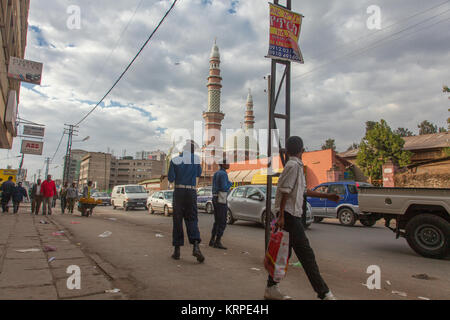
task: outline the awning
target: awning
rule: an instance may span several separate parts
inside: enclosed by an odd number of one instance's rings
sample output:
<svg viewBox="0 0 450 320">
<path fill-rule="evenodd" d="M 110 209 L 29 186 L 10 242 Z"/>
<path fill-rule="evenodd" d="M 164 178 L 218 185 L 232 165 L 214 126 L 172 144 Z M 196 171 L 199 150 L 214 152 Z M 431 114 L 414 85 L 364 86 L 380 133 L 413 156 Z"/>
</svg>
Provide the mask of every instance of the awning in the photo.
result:
<svg viewBox="0 0 450 320">
<path fill-rule="evenodd" d="M 238 175 L 237 175 L 235 179 L 236 179 L 236 182 L 243 182 L 244 178 L 253 170 L 244 170 L 240 171 Z"/>
<path fill-rule="evenodd" d="M 259 170 L 250 170 L 249 174 L 247 174 L 243 180 L 244 183 L 251 183 L 252 179 L 254 176 L 254 175 L 259 173 L 261 171 Z"/>
<path fill-rule="evenodd" d="M 232 171 L 228 173 L 228 179 L 232 182 L 239 182 L 241 181 L 237 181 L 236 178 L 240 173 L 242 171 Z"/>
<path fill-rule="evenodd" d="M 251 180 L 251 184 L 260 185 L 268 184 L 267 183 L 267 169 L 263 169 L 262 170 L 258 170 L 256 171 L 260 171 L 255 174 L 253 176 Z M 272 184 L 277 184 L 278 182 L 279 177 L 277 176 L 273 176 L 272 179 Z M 283 170 L 284 169 L 280 168 L 274 171 L 278 172 L 276 173 L 281 173 Z"/>
</svg>

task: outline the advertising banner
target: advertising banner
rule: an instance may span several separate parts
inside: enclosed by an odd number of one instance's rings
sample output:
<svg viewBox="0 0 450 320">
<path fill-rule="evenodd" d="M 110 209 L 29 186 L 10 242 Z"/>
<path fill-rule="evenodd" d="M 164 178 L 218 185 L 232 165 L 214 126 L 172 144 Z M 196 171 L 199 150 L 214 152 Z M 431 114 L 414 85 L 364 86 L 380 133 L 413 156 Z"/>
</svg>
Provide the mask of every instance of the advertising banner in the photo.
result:
<svg viewBox="0 0 450 320">
<path fill-rule="evenodd" d="M 8 77 L 22 81 L 31 83 L 39 85 L 41 84 L 41 80 L 43 65 L 42 63 L 22 59 L 14 57 L 10 57 L 8 72 Z"/>
<path fill-rule="evenodd" d="M 301 27 L 302 20 L 303 16 L 297 13 L 295 13 L 282 7 L 269 3 L 270 9 L 270 36 L 268 58 L 304 63 L 303 57 L 298 43 Z"/>
<path fill-rule="evenodd" d="M 43 142 L 39 141 L 26 140 L 22 140 L 21 153 L 24 154 L 38 155 L 42 155 L 43 151 Z"/>
<path fill-rule="evenodd" d="M 32 126 L 28 125 L 24 125 L 23 134 L 24 135 L 35 136 L 44 137 L 45 129 L 44 127 Z"/>
</svg>

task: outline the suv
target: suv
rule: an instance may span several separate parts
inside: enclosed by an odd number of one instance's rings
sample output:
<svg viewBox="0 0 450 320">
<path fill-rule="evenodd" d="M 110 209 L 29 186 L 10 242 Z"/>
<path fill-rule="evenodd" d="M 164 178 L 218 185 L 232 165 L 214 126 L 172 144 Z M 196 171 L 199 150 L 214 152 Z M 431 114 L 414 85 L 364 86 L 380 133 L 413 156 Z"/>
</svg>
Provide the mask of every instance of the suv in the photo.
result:
<svg viewBox="0 0 450 320">
<path fill-rule="evenodd" d="M 208 214 L 212 214 L 214 211 L 214 209 L 212 201 L 213 196 L 212 195 L 212 187 L 206 187 L 202 188 L 199 188 L 197 194 L 197 205 L 198 209 L 204 209 Z"/>
<path fill-rule="evenodd" d="M 316 198 L 308 197 L 307 199 L 312 208 L 314 218 L 314 222 L 320 222 L 325 218 L 338 218 L 341 224 L 347 226 L 353 226 L 358 219 L 364 226 L 371 227 L 376 223 L 376 220 L 368 218 L 369 216 L 360 212 L 358 201 L 358 187 L 370 187 L 373 185 L 362 182 L 346 181 L 344 182 L 330 182 L 321 184 L 312 189 L 315 191 L 325 193 L 334 193 L 340 195 L 340 200 L 338 203 L 322 198 Z"/>
</svg>

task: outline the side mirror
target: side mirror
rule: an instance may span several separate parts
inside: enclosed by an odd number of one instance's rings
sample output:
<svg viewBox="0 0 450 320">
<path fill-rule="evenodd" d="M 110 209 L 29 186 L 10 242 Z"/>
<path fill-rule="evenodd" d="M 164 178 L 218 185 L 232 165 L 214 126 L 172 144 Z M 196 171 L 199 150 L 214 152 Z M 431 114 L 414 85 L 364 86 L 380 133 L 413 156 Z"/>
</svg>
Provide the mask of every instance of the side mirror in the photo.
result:
<svg viewBox="0 0 450 320">
<path fill-rule="evenodd" d="M 161 197 L 158 198 L 162 200 L 163 200 L 165 199 L 161 196 Z"/>
</svg>

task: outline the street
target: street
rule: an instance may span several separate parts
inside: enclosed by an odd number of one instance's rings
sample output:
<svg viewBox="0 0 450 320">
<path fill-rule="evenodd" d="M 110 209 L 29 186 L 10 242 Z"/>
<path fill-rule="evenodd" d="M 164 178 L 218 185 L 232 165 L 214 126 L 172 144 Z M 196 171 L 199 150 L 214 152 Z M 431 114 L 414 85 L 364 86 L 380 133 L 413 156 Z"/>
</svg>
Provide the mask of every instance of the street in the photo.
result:
<svg viewBox="0 0 450 320">
<path fill-rule="evenodd" d="M 61 215 L 58 210 L 49 218 L 68 233 L 74 242 L 80 243 L 83 251 L 108 266 L 104 271 L 119 274 L 120 281 L 115 284 L 129 299 L 262 299 L 267 275 L 263 265 L 264 251 L 264 228 L 254 223 L 237 221 L 234 225 L 228 225 L 223 240 L 227 251 L 210 248 L 208 244 L 213 216 L 199 211 L 199 225 L 202 237 L 201 249 L 206 258 L 205 263 L 199 264 L 192 255 L 192 247 L 185 244 L 181 251 L 181 260 L 176 261 L 170 258 L 172 251 L 171 241 L 172 219 L 160 214 L 151 215 L 142 209 L 125 212 L 121 209 L 114 210 L 110 207 L 97 207 L 90 218 L 81 217 L 79 213 Z M 321 223 L 314 223 L 307 232 L 323 277 L 338 299 L 386 299 L 390 300 L 405 299 L 450 299 L 450 259 L 436 260 L 421 257 L 410 249 L 405 239 L 396 239 L 391 231 L 379 224 L 371 228 L 363 227 L 358 223 L 353 227 L 344 227 L 332 219 Z M 280 285 L 281 290 L 295 299 L 317 299 L 301 267 L 291 265 L 285 278 Z M 366 286 L 367 279 L 371 274 L 366 273 L 367 267 L 377 265 L 381 270 L 381 289 L 369 290 Z M 106 231 L 113 232 L 109 237 L 98 237 Z M 413 278 L 419 274 L 426 274 L 428 279 Z M 294 254 L 290 263 L 298 262 Z"/>
</svg>

